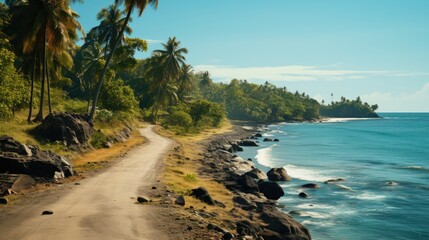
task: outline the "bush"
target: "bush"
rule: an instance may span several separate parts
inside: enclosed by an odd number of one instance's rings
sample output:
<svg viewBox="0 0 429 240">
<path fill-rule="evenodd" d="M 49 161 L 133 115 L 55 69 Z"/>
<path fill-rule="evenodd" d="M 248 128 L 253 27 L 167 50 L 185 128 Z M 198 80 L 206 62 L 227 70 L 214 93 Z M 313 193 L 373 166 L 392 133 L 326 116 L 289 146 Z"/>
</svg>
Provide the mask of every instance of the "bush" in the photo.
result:
<svg viewBox="0 0 429 240">
<path fill-rule="evenodd" d="M 107 136 L 102 133 L 101 131 L 96 131 L 91 137 L 90 143 L 94 148 L 98 149 L 103 148 L 107 145 L 108 141 L 108 140 Z"/>
<path fill-rule="evenodd" d="M 187 174 L 184 176 L 184 180 L 188 182 L 197 182 L 198 180 L 195 174 Z"/>
<path fill-rule="evenodd" d="M 121 80 L 112 80 L 110 81 L 106 81 L 99 96 L 100 100 L 100 104 L 102 108 L 110 110 L 115 112 L 117 111 L 130 112 L 135 111 L 138 107 L 138 103 L 134 95 L 134 93 L 130 86 L 124 85 L 124 82 Z"/>
<path fill-rule="evenodd" d="M 176 111 L 172 113 L 171 113 L 168 118 L 168 123 L 171 125 L 181 126 L 185 128 L 188 128 L 193 125 L 192 124 L 193 121 L 191 117 L 188 113 L 181 111 Z"/>
<path fill-rule="evenodd" d="M 100 109 L 102 110 L 97 110 L 96 113 L 95 120 L 97 121 L 104 122 L 106 123 L 111 121 L 113 117 L 113 113 L 106 109 Z"/>
<path fill-rule="evenodd" d="M 194 125 L 197 125 L 202 119 L 206 120 L 203 122 L 210 123 L 209 126 L 218 126 L 222 121 L 225 116 L 225 111 L 220 104 L 204 100 L 199 100 L 191 103 L 190 110 L 190 115 L 194 121 Z"/>
</svg>

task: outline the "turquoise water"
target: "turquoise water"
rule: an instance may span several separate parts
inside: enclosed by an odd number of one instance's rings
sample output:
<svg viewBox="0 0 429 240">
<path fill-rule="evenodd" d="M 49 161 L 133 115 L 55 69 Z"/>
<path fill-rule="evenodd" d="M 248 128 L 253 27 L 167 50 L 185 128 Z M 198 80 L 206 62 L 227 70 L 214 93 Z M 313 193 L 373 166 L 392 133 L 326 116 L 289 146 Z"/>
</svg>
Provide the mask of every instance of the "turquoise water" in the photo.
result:
<svg viewBox="0 0 429 240">
<path fill-rule="evenodd" d="M 368 120 L 357 120 L 323 123 L 302 123 L 270 125 L 264 136 L 278 138 L 280 142 L 262 142 L 259 148 L 246 148 L 242 155 L 247 158 L 253 158 L 259 168 L 267 171 L 271 167 L 279 167 L 284 166 L 292 177 L 293 181 L 281 184 L 285 191 L 285 196 L 279 200 L 279 204 L 284 206 L 283 211 L 299 210 L 302 215 L 293 217 L 308 227 L 314 239 L 429 239 L 429 113 L 386 113 L 381 115 L 384 119 Z M 321 185 L 319 189 L 301 189 L 300 185 L 311 182 Z M 334 178 L 345 178 L 346 181 L 335 184 L 326 184 L 322 182 Z M 308 193 L 311 198 L 303 199 L 296 196 L 302 191 Z"/>
</svg>

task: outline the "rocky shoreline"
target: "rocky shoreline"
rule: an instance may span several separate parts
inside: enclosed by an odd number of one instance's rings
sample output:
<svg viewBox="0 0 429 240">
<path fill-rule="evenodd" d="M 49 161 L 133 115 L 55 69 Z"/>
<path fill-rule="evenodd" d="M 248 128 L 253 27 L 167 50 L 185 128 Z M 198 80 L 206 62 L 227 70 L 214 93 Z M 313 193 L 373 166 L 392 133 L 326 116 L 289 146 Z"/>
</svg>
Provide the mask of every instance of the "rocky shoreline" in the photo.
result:
<svg viewBox="0 0 429 240">
<path fill-rule="evenodd" d="M 265 173 L 254 167 L 252 161 L 242 159 L 235 154 L 238 151 L 242 151 L 241 146 L 250 146 L 257 145 L 257 138 L 263 137 L 253 128 L 244 128 L 240 126 L 234 126 L 234 132 L 212 137 L 206 146 L 206 150 L 203 154 L 202 163 L 200 174 L 210 176 L 214 179 L 228 188 L 233 194 L 234 207 L 230 212 L 240 212 L 244 220 L 236 222 L 236 239 L 312 239 L 308 229 L 296 221 L 290 216 L 279 210 L 276 205 L 276 200 L 284 195 L 283 191 L 275 181 L 267 181 L 267 177 Z M 270 174 L 270 180 L 291 180 L 281 178 L 288 178 L 283 173 L 279 173 L 279 169 L 273 169 Z M 227 235 L 223 239 L 231 239 Z"/>
</svg>

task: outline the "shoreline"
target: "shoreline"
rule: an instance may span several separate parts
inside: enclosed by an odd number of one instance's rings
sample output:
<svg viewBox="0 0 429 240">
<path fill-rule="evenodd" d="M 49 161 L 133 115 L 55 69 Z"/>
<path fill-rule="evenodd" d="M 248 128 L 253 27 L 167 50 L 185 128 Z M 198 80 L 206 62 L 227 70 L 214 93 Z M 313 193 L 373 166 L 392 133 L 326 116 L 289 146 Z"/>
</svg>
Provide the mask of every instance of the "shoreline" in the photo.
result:
<svg viewBox="0 0 429 240">
<path fill-rule="evenodd" d="M 194 184 L 192 188 L 205 186 L 215 202 L 219 200 L 221 204 L 213 206 L 206 204 L 202 204 L 194 197 L 182 192 L 178 189 L 171 191 L 170 199 L 183 195 L 187 205 L 178 212 L 188 216 L 190 222 L 195 215 L 207 214 L 203 221 L 195 228 L 197 234 L 188 239 L 197 239 L 203 237 L 203 239 L 257 239 L 261 236 L 265 239 L 311 239 L 310 234 L 306 228 L 287 214 L 279 210 L 275 200 L 268 199 L 258 191 L 245 191 L 239 183 L 241 175 L 255 168 L 250 161 L 237 158 L 234 152 L 229 152 L 224 148 L 234 142 L 251 137 L 261 125 L 257 123 L 249 123 L 255 128 L 251 130 L 245 130 L 241 124 L 234 123 L 230 131 L 217 134 L 210 134 L 196 142 L 189 139 L 190 143 L 183 140 L 187 137 L 173 137 L 182 148 L 179 157 L 173 155 L 178 153 L 174 149 L 166 161 L 165 167 L 169 168 L 169 164 L 174 164 L 181 159 L 186 158 L 185 165 L 188 161 L 201 180 Z M 188 145 L 197 143 L 200 148 L 194 156 L 186 157 L 194 146 Z M 168 189 L 172 188 L 168 182 L 162 181 Z M 218 184 L 214 189 L 211 184 Z M 228 238 L 228 236 L 234 236 L 239 238 Z"/>
</svg>

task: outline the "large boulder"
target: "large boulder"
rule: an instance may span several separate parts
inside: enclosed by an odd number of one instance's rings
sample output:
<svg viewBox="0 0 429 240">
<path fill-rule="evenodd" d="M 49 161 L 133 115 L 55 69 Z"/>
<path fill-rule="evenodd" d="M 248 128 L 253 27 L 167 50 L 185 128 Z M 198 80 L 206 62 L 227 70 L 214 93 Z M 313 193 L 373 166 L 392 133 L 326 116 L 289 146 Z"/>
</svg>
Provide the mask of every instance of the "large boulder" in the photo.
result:
<svg viewBox="0 0 429 240">
<path fill-rule="evenodd" d="M 259 190 L 262 194 L 263 193 L 266 198 L 273 200 L 277 200 L 281 197 L 284 196 L 284 192 L 280 185 L 278 183 L 274 182 L 270 182 L 266 181 L 267 182 L 262 182 L 258 184 Z"/>
<path fill-rule="evenodd" d="M 29 175 L 21 174 L 0 174 L 0 195 L 8 195 L 13 193 L 17 193 L 23 190 L 28 189 L 37 184 L 36 180 L 30 176 Z"/>
<path fill-rule="evenodd" d="M 262 209 L 262 213 L 261 217 L 264 222 L 269 225 L 265 228 L 271 231 L 262 232 L 260 235 L 264 237 L 264 239 L 289 239 L 310 240 L 311 236 L 307 228 L 302 225 L 296 221 L 291 217 L 279 211 L 275 206 L 265 205 Z M 280 236 L 280 238 L 276 238 L 276 236 Z"/>
<path fill-rule="evenodd" d="M 17 146 L 24 145 L 10 137 L 6 136 L 2 136 L 0 142 L 4 143 L 6 142 L 9 144 L 3 144 L 0 150 L 0 173 L 7 174 L 25 174 L 35 178 L 39 178 L 50 179 L 67 177 L 75 174 L 74 173 L 72 164 L 65 158 L 52 152 L 53 151 L 39 150 L 36 146 L 25 146 L 30 150 L 31 154 L 28 153 L 27 150 L 23 151 L 21 147 L 13 148 L 8 146 L 12 145 Z"/>
<path fill-rule="evenodd" d="M 211 196 L 208 192 L 206 188 L 202 187 L 198 187 L 200 188 L 192 189 L 191 196 L 193 196 L 201 201 L 210 205 L 215 205 L 215 202 Z"/>
<path fill-rule="evenodd" d="M 244 174 L 239 178 L 237 182 L 243 192 L 250 193 L 256 193 L 256 195 L 259 191 L 258 185 L 254 179 L 248 175 Z"/>
<path fill-rule="evenodd" d="M 268 179 L 271 181 L 291 181 L 292 179 L 287 173 L 286 169 L 284 168 L 273 168 L 267 172 Z"/>
<path fill-rule="evenodd" d="M 255 141 L 253 140 L 244 140 L 238 143 L 240 144 L 238 145 L 243 146 L 251 146 L 256 147 L 260 145 Z"/>
<path fill-rule="evenodd" d="M 253 178 L 260 180 L 266 180 L 268 178 L 266 174 L 264 172 L 257 168 L 255 168 L 245 173 L 245 175 L 247 175 Z"/>
<path fill-rule="evenodd" d="M 92 122 L 89 119 L 88 115 L 77 114 L 67 113 L 66 112 L 56 113 L 55 112 L 50 114 L 43 120 L 41 124 L 34 129 L 34 133 L 47 139 L 52 142 L 59 141 L 63 142 L 66 146 L 81 145 L 86 145 L 91 135 L 94 131 Z"/>
</svg>

